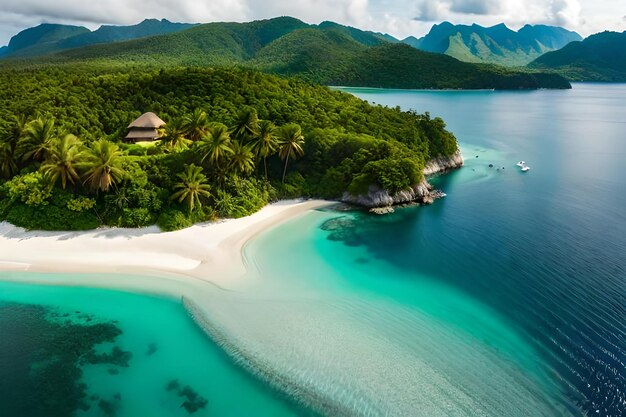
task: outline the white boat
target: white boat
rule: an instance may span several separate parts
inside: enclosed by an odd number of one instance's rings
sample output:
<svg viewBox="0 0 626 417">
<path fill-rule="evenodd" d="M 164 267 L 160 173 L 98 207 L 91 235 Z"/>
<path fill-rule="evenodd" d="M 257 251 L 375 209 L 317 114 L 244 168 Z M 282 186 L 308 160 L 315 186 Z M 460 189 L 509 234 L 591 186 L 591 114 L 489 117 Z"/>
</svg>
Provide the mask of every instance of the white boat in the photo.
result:
<svg viewBox="0 0 626 417">
<path fill-rule="evenodd" d="M 525 165 L 525 161 L 521 161 L 515 164 L 520 167 L 524 167 Z"/>
<path fill-rule="evenodd" d="M 523 166 L 521 169 L 521 171 L 525 172 L 531 169 L 529 168 L 531 167 L 526 166 Z"/>
</svg>

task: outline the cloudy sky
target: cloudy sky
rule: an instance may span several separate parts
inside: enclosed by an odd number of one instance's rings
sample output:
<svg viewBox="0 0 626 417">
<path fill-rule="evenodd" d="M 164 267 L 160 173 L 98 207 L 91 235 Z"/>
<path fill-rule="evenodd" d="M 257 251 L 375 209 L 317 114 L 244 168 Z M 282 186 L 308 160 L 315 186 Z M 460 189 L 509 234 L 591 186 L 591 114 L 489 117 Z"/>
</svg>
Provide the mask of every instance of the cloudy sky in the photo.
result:
<svg viewBox="0 0 626 417">
<path fill-rule="evenodd" d="M 537 23 L 559 25 L 578 32 L 584 36 L 604 30 L 626 30 L 626 0 L 141 0 L 98 0 L 94 1 L 76 0 L 0 0 L 0 45 L 6 44 L 11 36 L 23 29 L 43 22 L 77 24 L 94 29 L 103 24 L 134 24 L 146 18 L 166 18 L 173 21 L 187 22 L 244 21 L 286 15 L 297 17 L 309 23 L 331 20 L 365 29 L 386 32 L 398 37 L 413 35 L 419 37 L 426 33 L 434 23 L 446 20 L 456 23 L 491 25 L 503 22 L 515 30 L 526 23 Z"/>
</svg>

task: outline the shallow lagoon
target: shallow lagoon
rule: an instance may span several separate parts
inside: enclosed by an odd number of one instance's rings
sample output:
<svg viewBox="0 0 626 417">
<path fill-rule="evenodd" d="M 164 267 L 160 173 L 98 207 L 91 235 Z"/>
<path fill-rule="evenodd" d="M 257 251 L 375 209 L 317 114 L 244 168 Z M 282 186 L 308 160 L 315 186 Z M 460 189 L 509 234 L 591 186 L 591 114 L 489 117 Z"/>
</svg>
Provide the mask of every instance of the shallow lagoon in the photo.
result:
<svg viewBox="0 0 626 417">
<path fill-rule="evenodd" d="M 89 406 L 87 410 L 78 409 L 74 415 L 79 416 L 226 416 L 258 415 L 258 409 L 271 416 L 293 416 L 302 414 L 232 363 L 189 317 L 179 300 L 100 289 L 44 286 L 0 282 L 0 329 L 2 336 L 0 349 L 0 403 L 4 407 L 3 416 L 39 416 L 60 417 L 69 415 L 67 407 L 46 406 L 44 414 L 24 414 L 38 412 L 28 401 L 37 397 L 34 388 L 43 383 L 56 385 L 48 391 L 47 400 L 51 402 L 64 398 L 85 395 L 80 402 Z M 94 364 L 84 363 L 85 354 L 80 357 L 59 355 L 70 347 L 82 344 L 78 338 L 89 334 L 91 338 L 82 340 L 85 344 L 100 341 L 102 333 L 111 329 L 95 328 L 91 331 L 72 329 L 70 325 L 93 326 L 103 324 L 117 328 L 121 333 L 110 341 L 93 345 L 95 353 L 110 355 L 117 348 L 131 355 L 125 367 L 118 354 Z M 46 365 L 46 357 L 61 364 L 39 378 L 31 373 L 31 378 L 15 374 L 15 363 L 19 360 L 35 369 Z M 183 405 L 192 395 L 196 393 L 195 404 L 202 405 L 201 397 L 207 400 L 206 405 L 191 413 Z M 55 331 L 71 342 L 58 346 L 47 344 L 52 339 L 46 332 Z M 78 367 L 84 372 L 81 376 L 53 371 L 71 368 L 78 358 L 81 362 Z M 76 377 L 87 386 L 83 390 L 68 381 Z M 31 306 L 41 306 L 46 311 L 24 313 Z M 27 346 L 36 346 L 44 352 L 28 352 Z M 20 326 L 11 323 L 20 318 Z M 192 392 L 182 391 L 188 386 Z M 51 327 L 48 321 L 59 325 Z M 15 384 L 20 379 L 24 384 Z"/>
</svg>

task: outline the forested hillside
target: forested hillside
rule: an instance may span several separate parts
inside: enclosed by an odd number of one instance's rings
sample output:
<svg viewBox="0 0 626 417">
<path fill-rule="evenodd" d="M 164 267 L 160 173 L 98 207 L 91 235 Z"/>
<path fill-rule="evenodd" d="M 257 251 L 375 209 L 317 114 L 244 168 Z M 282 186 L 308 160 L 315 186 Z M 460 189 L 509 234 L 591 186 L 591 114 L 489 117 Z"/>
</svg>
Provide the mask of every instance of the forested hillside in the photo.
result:
<svg viewBox="0 0 626 417">
<path fill-rule="evenodd" d="M 545 70 L 553 70 L 573 81 L 594 81 L 617 82 L 626 82 L 626 32 L 603 32 L 591 36 L 580 42 L 574 42 L 559 50 L 545 54 L 531 63 L 529 67 Z"/>
<path fill-rule="evenodd" d="M 314 196 L 337 198 L 344 192 L 363 193 L 371 183 L 395 192 L 420 182 L 425 161 L 432 157 L 453 154 L 457 149 L 456 141 L 441 119 L 368 104 L 348 94 L 293 79 L 285 79 L 248 70 L 224 69 L 182 69 L 143 71 L 136 68 L 118 72 L 97 68 L 52 67 L 43 69 L 3 69 L 0 78 L 0 218 L 33 229 L 85 229 L 104 224 L 118 226 L 145 226 L 156 222 L 166 230 L 184 227 L 196 221 L 249 214 L 276 197 Z M 161 141 L 142 145 L 122 143 L 127 124 L 146 111 L 155 112 L 167 122 Z"/>
</svg>

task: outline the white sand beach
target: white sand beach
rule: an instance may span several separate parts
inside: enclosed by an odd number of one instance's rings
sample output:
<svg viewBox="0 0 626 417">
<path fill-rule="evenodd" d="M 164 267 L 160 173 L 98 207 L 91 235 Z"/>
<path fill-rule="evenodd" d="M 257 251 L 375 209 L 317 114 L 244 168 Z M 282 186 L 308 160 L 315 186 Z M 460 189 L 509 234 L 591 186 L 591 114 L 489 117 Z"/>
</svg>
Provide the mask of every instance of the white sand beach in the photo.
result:
<svg viewBox="0 0 626 417">
<path fill-rule="evenodd" d="M 332 204 L 322 200 L 286 200 L 269 205 L 253 215 L 238 219 L 228 219 L 215 222 L 200 224 L 175 232 L 161 232 L 156 226 L 141 229 L 105 228 L 82 232 L 63 232 L 27 231 L 5 222 L 0 223 L 0 271 L 27 271 L 52 273 L 67 272 L 84 274 L 95 273 L 162 276 L 204 280 L 226 289 L 246 273 L 242 253 L 243 245 L 257 234 L 279 223 L 314 209 Z M 104 286 L 102 282 L 81 282 L 76 278 L 60 280 L 59 284 L 75 284 Z M 110 278 L 111 287 L 118 288 L 115 278 Z"/>
</svg>

